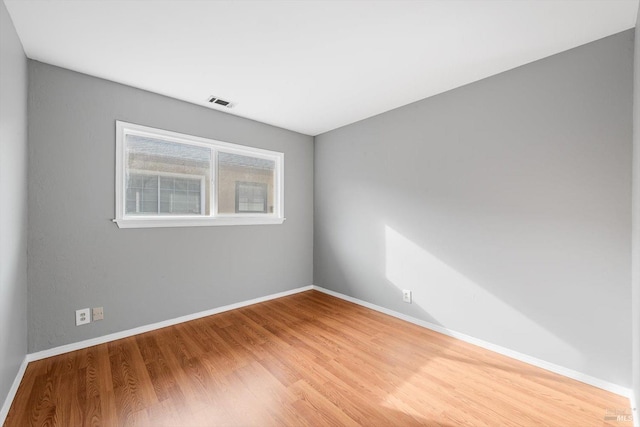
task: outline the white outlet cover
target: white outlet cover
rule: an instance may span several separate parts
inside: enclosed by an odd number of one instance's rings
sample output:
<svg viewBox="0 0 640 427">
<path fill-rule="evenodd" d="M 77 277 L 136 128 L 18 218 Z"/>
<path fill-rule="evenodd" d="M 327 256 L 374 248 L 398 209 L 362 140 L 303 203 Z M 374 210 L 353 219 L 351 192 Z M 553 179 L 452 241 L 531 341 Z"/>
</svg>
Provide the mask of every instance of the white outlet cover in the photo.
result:
<svg viewBox="0 0 640 427">
<path fill-rule="evenodd" d="M 86 308 L 84 309 L 76 310 L 76 326 L 87 324 L 91 322 L 91 317 L 90 308 Z"/>
<path fill-rule="evenodd" d="M 412 292 L 409 290 L 404 290 L 402 291 L 403 295 L 403 302 L 410 303 L 412 302 Z"/>
</svg>

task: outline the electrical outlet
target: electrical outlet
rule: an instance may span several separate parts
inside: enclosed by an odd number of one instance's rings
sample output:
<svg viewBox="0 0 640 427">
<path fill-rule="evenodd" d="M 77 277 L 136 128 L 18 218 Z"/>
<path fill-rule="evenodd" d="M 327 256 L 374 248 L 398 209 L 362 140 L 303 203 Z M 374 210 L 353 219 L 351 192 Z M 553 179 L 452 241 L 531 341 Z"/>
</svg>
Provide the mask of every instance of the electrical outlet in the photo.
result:
<svg viewBox="0 0 640 427">
<path fill-rule="evenodd" d="M 87 324 L 91 322 L 91 316 L 89 307 L 84 309 L 76 310 L 76 326 Z"/>
<path fill-rule="evenodd" d="M 104 312 L 103 307 L 96 307 L 92 309 L 92 321 L 104 320 Z"/>
<path fill-rule="evenodd" d="M 411 290 L 403 290 L 402 293 L 403 298 L 403 302 L 408 303 L 412 303 L 412 294 Z"/>
</svg>

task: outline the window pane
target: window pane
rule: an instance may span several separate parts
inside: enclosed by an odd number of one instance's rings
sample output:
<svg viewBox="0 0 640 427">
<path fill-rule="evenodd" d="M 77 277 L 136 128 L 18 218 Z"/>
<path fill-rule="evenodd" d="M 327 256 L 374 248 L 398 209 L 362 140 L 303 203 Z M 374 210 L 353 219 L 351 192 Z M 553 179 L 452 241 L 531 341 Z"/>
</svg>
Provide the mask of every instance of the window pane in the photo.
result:
<svg viewBox="0 0 640 427">
<path fill-rule="evenodd" d="M 260 158 L 222 152 L 218 152 L 218 213 L 274 213 L 274 193 L 275 161 Z"/>
<path fill-rule="evenodd" d="M 126 164 L 125 179 L 126 197 L 125 210 L 126 214 L 163 215 L 209 215 L 211 152 L 210 148 L 178 143 L 134 135 L 126 135 Z"/>
<path fill-rule="evenodd" d="M 160 176 L 160 213 L 165 214 L 201 214 L 201 193 L 202 185 L 201 180 L 187 178 L 165 177 Z"/>
<path fill-rule="evenodd" d="M 236 212 L 241 213 L 249 213 L 253 212 L 262 213 L 267 213 L 267 184 L 248 182 L 244 182 L 236 181 Z"/>
</svg>

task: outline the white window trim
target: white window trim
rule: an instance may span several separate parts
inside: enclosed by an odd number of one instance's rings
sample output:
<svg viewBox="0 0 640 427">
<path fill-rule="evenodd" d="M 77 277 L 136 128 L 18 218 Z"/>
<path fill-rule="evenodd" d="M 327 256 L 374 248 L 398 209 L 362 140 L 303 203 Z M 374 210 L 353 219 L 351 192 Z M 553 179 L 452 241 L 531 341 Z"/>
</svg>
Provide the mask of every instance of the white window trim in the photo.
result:
<svg viewBox="0 0 640 427">
<path fill-rule="evenodd" d="M 120 121 L 116 121 L 116 138 L 115 217 L 113 221 L 121 228 L 187 227 L 194 226 L 258 225 L 275 224 L 281 224 L 285 221 L 284 212 L 284 154 L 272 151 L 169 131 Z M 212 149 L 211 190 L 211 215 L 179 215 L 165 216 L 127 215 L 124 211 L 126 204 L 125 198 L 126 194 L 124 174 L 126 161 L 125 136 L 129 134 L 150 137 L 160 137 L 164 140 L 191 145 L 207 147 Z M 238 213 L 234 214 L 217 214 L 217 154 L 219 150 L 229 153 L 261 158 L 274 161 L 276 166 L 274 173 L 274 212 L 265 214 Z"/>
</svg>

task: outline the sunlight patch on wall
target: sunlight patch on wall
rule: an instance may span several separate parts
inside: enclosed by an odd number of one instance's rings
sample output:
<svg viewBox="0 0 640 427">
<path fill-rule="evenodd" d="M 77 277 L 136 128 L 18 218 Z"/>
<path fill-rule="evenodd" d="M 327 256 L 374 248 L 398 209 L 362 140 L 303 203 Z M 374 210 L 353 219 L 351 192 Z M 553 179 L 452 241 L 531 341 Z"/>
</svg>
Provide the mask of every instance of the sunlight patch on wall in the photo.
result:
<svg viewBox="0 0 640 427">
<path fill-rule="evenodd" d="M 437 321 L 443 327 L 482 339 L 487 339 L 486 331 L 491 331 L 490 336 L 495 336 L 497 332 L 504 343 L 515 342 L 523 339 L 523 334 L 540 343 L 542 339 L 545 346 L 565 355 L 570 354 L 573 359 L 584 361 L 582 355 L 574 348 L 523 314 L 514 307 L 510 306 L 486 290 L 480 285 L 445 263 L 389 226 L 385 226 L 386 279 L 399 289 L 410 289 L 413 294 L 413 304 Z M 463 318 L 468 323 L 469 315 L 477 318 L 476 328 L 472 331 L 461 327 Z"/>
</svg>

